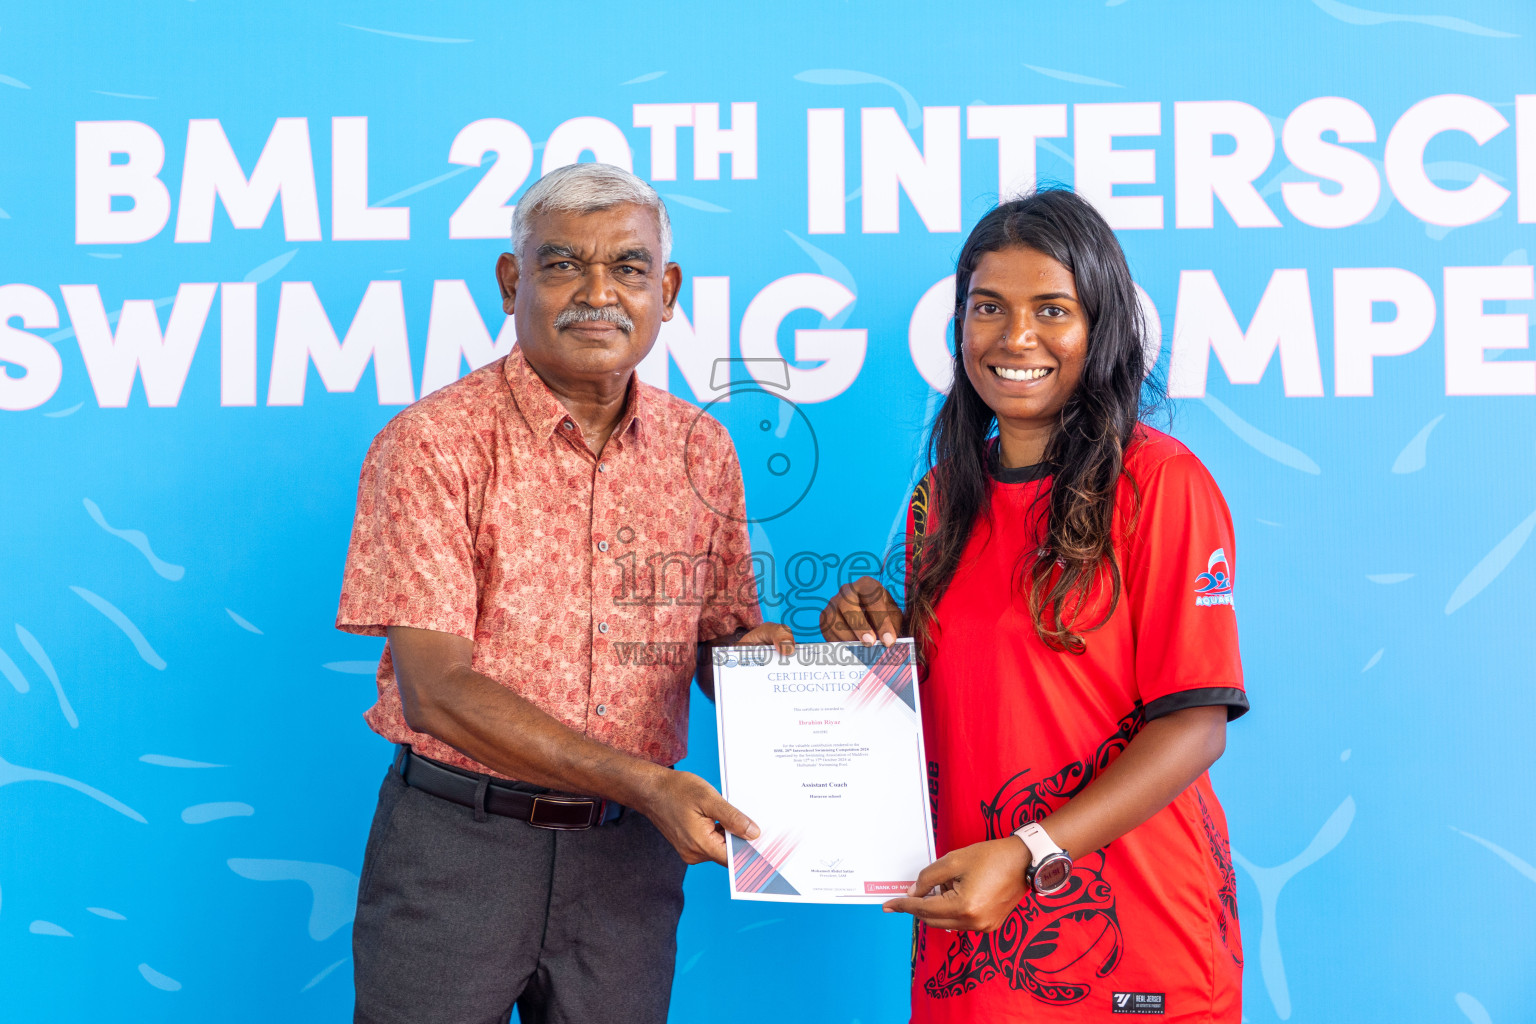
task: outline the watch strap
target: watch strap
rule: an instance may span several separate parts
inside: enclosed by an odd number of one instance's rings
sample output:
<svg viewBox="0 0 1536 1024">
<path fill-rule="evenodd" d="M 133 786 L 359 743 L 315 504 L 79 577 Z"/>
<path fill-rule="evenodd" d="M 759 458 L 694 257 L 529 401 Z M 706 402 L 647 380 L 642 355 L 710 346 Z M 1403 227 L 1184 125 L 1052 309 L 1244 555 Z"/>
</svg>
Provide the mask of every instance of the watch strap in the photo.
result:
<svg viewBox="0 0 1536 1024">
<path fill-rule="evenodd" d="M 1031 853 L 1031 867 L 1038 866 L 1048 855 L 1065 852 L 1050 837 L 1043 827 L 1037 822 L 1029 822 L 1012 833 L 1023 841 Z"/>
</svg>

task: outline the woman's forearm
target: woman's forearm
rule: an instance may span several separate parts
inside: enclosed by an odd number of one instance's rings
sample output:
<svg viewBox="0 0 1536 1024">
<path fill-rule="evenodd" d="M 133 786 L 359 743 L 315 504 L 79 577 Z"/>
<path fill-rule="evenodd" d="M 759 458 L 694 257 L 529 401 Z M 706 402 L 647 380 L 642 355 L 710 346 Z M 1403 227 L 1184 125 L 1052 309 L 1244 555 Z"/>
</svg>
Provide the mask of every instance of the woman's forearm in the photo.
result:
<svg viewBox="0 0 1536 1024">
<path fill-rule="evenodd" d="M 1170 803 L 1205 772 L 1224 751 L 1227 710 L 1225 706 L 1187 708 L 1148 722 L 1111 766 L 1068 803 L 1041 822 L 1053 841 L 1076 858 L 1100 849 L 1144 822 Z"/>
</svg>

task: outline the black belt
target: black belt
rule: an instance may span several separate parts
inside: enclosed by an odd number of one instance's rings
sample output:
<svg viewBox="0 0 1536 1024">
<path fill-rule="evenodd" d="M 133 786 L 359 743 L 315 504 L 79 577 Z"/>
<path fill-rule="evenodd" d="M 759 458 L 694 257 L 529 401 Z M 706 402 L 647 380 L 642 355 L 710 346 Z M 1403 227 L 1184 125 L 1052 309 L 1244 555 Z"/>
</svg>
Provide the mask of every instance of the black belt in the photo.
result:
<svg viewBox="0 0 1536 1024">
<path fill-rule="evenodd" d="M 417 754 L 402 746 L 403 757 L 397 758 L 397 768 L 406 784 L 429 794 L 469 808 L 522 820 L 536 827 L 557 830 L 581 830 L 615 821 L 625 808 L 601 798 L 550 793 L 531 793 L 514 788 L 514 784 L 487 775 L 467 771 Z"/>
</svg>

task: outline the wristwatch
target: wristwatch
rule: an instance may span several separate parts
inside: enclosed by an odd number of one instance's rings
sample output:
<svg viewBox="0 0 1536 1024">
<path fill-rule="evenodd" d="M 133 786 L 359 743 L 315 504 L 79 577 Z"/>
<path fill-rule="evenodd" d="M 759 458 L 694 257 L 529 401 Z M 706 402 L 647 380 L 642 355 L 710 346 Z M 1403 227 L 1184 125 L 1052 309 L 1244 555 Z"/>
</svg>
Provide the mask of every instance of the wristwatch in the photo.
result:
<svg viewBox="0 0 1536 1024">
<path fill-rule="evenodd" d="M 1031 853 L 1031 862 L 1026 872 L 1026 882 L 1039 895 L 1051 895 L 1060 891 L 1068 885 L 1072 870 L 1072 860 L 1068 852 L 1056 845 L 1038 822 L 1030 822 L 1012 833 L 1023 841 Z"/>
</svg>

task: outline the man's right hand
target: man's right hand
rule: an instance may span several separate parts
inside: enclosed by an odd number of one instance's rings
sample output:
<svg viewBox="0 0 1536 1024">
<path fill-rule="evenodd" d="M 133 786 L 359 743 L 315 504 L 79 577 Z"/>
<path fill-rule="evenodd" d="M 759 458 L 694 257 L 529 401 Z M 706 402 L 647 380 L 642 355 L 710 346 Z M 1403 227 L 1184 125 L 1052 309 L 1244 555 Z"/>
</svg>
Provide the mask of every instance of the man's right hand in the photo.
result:
<svg viewBox="0 0 1536 1024">
<path fill-rule="evenodd" d="M 819 618 L 822 634 L 826 641 L 861 641 L 868 646 L 878 642 L 890 647 L 901 633 L 903 617 L 900 607 L 884 586 L 872 577 L 864 576 L 841 587 L 828 603 Z"/>
<path fill-rule="evenodd" d="M 757 825 L 743 813 L 725 800 L 723 796 L 701 777 L 686 771 L 666 771 L 658 780 L 652 797 L 640 809 L 671 843 L 685 862 L 691 864 L 712 860 L 727 865 L 726 832 L 749 840 L 756 839 L 761 833 Z"/>
</svg>

